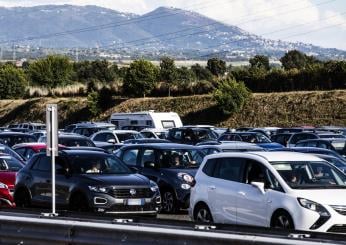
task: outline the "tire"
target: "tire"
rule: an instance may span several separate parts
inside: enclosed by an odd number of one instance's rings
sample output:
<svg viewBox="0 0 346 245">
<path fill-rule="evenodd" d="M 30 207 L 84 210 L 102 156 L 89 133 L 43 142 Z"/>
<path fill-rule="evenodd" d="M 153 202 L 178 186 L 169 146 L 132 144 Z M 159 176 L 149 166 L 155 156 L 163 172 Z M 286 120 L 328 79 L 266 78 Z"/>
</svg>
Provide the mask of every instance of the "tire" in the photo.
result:
<svg viewBox="0 0 346 245">
<path fill-rule="evenodd" d="M 213 218 L 209 208 L 204 204 L 200 204 L 196 206 L 194 212 L 194 219 L 196 222 L 209 223 L 213 223 Z"/>
<path fill-rule="evenodd" d="M 82 212 L 86 212 L 90 211 L 87 198 L 81 193 L 76 193 L 72 195 L 70 199 L 69 208 L 71 211 Z"/>
<path fill-rule="evenodd" d="M 174 192 L 169 190 L 165 190 L 164 192 L 163 190 L 161 197 L 162 195 L 162 204 L 161 202 L 162 207 L 161 212 L 165 213 L 169 213 L 170 214 L 174 213 L 178 210 L 176 198 Z"/>
<path fill-rule="evenodd" d="M 31 206 L 31 197 L 28 191 L 28 190 L 24 189 L 20 189 L 15 193 L 14 198 L 14 199 L 16 206 L 16 207 L 21 208 L 27 208 Z"/>
<path fill-rule="evenodd" d="M 271 227 L 274 228 L 289 230 L 294 230 L 294 223 L 292 218 L 288 212 L 283 210 L 280 210 L 273 215 L 271 222 Z"/>
</svg>

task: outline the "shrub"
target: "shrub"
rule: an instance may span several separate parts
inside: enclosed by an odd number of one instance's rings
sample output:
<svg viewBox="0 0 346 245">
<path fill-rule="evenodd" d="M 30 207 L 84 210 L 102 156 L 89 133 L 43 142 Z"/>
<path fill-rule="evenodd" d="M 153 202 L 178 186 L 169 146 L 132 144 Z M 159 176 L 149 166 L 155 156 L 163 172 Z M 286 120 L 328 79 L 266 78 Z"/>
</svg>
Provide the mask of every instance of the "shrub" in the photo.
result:
<svg viewBox="0 0 346 245">
<path fill-rule="evenodd" d="M 101 111 L 99 107 L 99 93 L 95 91 L 91 91 L 93 92 L 88 93 L 87 100 L 87 107 L 92 115 L 94 116 L 98 115 Z"/>
<path fill-rule="evenodd" d="M 25 75 L 23 71 L 18 69 L 11 65 L 4 65 L 4 66 L 0 68 L 0 99 L 8 99 L 21 98 L 25 95 L 26 91 L 27 81 Z"/>
<path fill-rule="evenodd" d="M 219 109 L 226 115 L 232 114 L 233 112 L 237 112 L 241 110 L 246 102 L 250 98 L 251 93 L 248 89 L 243 82 L 239 82 L 239 83 L 234 80 L 230 79 L 227 79 L 220 81 L 219 86 L 214 92 L 213 97 L 215 100 Z"/>
</svg>

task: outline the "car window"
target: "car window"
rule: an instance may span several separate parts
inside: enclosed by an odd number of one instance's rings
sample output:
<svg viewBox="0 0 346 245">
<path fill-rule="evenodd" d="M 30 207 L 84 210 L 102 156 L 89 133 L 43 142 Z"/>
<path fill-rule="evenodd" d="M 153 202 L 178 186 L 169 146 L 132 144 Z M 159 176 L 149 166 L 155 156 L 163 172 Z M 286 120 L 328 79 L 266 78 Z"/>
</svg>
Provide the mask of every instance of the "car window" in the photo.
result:
<svg viewBox="0 0 346 245">
<path fill-rule="evenodd" d="M 151 132 L 141 132 L 142 135 L 146 138 L 155 138 L 155 135 Z"/>
<path fill-rule="evenodd" d="M 176 139 L 177 140 L 181 140 L 182 138 L 182 131 L 180 130 L 175 130 L 170 133 L 172 138 Z"/>
<path fill-rule="evenodd" d="M 271 171 L 268 170 L 270 169 L 266 169 L 265 172 L 266 172 L 266 176 L 268 180 L 266 188 L 267 188 L 278 191 L 283 192 L 284 192 L 283 188 L 282 187 L 277 179 L 271 172 Z"/>
<path fill-rule="evenodd" d="M 322 142 L 319 143 L 319 148 L 329 149 L 329 147 L 326 143 Z"/>
<path fill-rule="evenodd" d="M 308 142 L 303 145 L 304 146 L 312 147 L 316 147 L 317 146 L 317 142 L 315 141 L 311 141 L 313 142 Z"/>
<path fill-rule="evenodd" d="M 9 156 L 4 157 L 0 158 L 0 171 L 11 171 L 16 172 L 22 168 L 23 168 L 23 164 L 21 163 L 16 159 Z"/>
<path fill-rule="evenodd" d="M 122 159 L 127 165 L 136 166 L 137 164 L 137 158 L 139 150 L 137 149 L 128 149 L 130 150 L 126 150 L 123 155 L 123 159 Z"/>
<path fill-rule="evenodd" d="M 226 180 L 232 181 L 241 182 L 242 171 L 244 167 L 245 163 L 245 159 L 235 158 L 221 158 L 217 160 L 217 163 L 214 169 L 213 177 Z"/>
<path fill-rule="evenodd" d="M 46 172 L 51 171 L 51 158 L 46 156 L 41 156 L 41 157 L 37 159 L 33 167 L 32 168 L 33 170 Z"/>
<path fill-rule="evenodd" d="M 256 161 L 252 160 L 248 160 L 244 175 L 244 180 L 246 184 L 251 184 L 251 182 L 261 182 L 266 184 L 267 185 L 268 185 L 267 178 L 266 180 L 265 174 L 265 170 L 264 166 L 260 163 Z"/>
<path fill-rule="evenodd" d="M 106 142 L 107 141 L 106 138 L 106 134 L 104 133 L 100 133 L 96 135 L 93 139 L 93 141 L 97 141 Z"/>
<path fill-rule="evenodd" d="M 141 161 L 141 166 L 145 166 L 145 163 L 148 162 L 152 163 L 155 162 L 155 151 L 152 149 L 145 149 L 143 152 L 142 158 Z"/>
<path fill-rule="evenodd" d="M 20 148 L 14 150 L 23 157 L 24 157 L 26 149 L 27 148 L 22 147 L 24 148 Z"/>
<path fill-rule="evenodd" d="M 208 176 L 213 177 L 214 168 L 215 168 L 217 160 L 215 159 L 209 159 L 204 166 L 202 170 L 204 174 L 205 173 Z"/>
</svg>

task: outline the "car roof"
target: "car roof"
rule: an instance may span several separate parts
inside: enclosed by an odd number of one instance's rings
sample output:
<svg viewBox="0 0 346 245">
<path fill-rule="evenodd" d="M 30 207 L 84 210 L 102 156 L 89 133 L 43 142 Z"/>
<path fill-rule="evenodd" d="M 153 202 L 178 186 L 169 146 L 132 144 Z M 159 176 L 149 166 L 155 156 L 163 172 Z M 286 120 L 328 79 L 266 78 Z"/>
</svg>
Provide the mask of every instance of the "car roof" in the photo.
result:
<svg viewBox="0 0 346 245">
<path fill-rule="evenodd" d="M 122 149 L 133 147 L 149 147 L 149 146 L 153 148 L 160 149 L 195 149 L 199 150 L 200 149 L 196 146 L 182 144 L 170 143 L 149 143 L 147 144 L 132 144 L 123 146 Z"/>
<path fill-rule="evenodd" d="M 91 150 L 81 149 L 68 149 L 60 151 L 65 155 L 69 156 L 70 154 L 71 156 L 78 155 L 76 156 L 85 155 L 94 155 L 103 156 L 107 156 L 111 155 L 107 153 L 101 149 L 100 151 Z"/>
<path fill-rule="evenodd" d="M 245 142 L 237 141 L 232 141 L 228 142 L 226 141 L 225 143 L 217 145 L 202 145 L 198 147 L 205 148 L 212 148 L 229 149 L 264 149 L 259 146 L 255 144 Z"/>
<path fill-rule="evenodd" d="M 257 156 L 263 158 L 269 162 L 279 162 L 286 161 L 284 162 L 309 161 L 321 161 L 321 159 L 313 155 L 309 154 L 302 153 L 296 152 L 285 152 L 287 151 L 279 152 L 281 151 L 275 152 L 271 152 L 259 151 L 261 152 L 257 152 L 235 153 L 222 153 L 212 154 L 209 158 L 230 157 L 240 157 L 238 156 L 250 157 Z"/>
<path fill-rule="evenodd" d="M 27 136 L 35 138 L 34 137 L 34 136 L 30 134 L 26 133 L 19 132 L 7 131 L 5 132 L 0 132 L 0 136 L 12 136 L 10 135 L 17 136 L 15 135 L 22 136 Z"/>
<path fill-rule="evenodd" d="M 22 143 L 14 145 L 12 148 L 30 147 L 46 147 L 46 143 L 38 142 L 32 142 L 28 143 Z"/>
</svg>

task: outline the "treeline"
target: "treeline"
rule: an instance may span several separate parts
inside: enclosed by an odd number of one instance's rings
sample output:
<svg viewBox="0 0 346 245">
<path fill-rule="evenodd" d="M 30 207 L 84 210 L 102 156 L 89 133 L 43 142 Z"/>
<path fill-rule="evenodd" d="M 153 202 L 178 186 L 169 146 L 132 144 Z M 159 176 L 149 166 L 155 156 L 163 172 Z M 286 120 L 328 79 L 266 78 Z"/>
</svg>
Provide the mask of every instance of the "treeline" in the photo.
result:
<svg viewBox="0 0 346 245">
<path fill-rule="evenodd" d="M 230 79 L 241 81 L 253 92 L 265 92 L 309 90 L 342 89 L 346 87 L 346 61 L 322 61 L 295 50 L 287 52 L 280 60 L 282 67 L 272 67 L 267 56 L 259 55 L 251 58 L 249 66 L 235 67 L 227 66 L 225 61 L 215 58 L 209 59 L 206 67 L 196 64 L 190 67 L 177 67 L 173 59 L 166 57 L 162 58 L 158 67 L 145 60 L 135 60 L 128 66 L 119 66 L 104 60 L 73 62 L 66 57 L 54 55 L 31 62 L 24 62 L 22 67 L 18 68 L 10 63 L 0 65 L 0 99 L 20 98 L 27 96 L 35 96 L 35 94 L 28 94 L 29 88 L 36 87 L 52 91 L 57 88 L 79 84 L 83 85 L 72 95 L 87 95 L 94 91 L 102 90 L 108 94 L 129 97 L 158 96 L 177 96 L 209 93 L 215 91 L 223 80 Z"/>
</svg>

